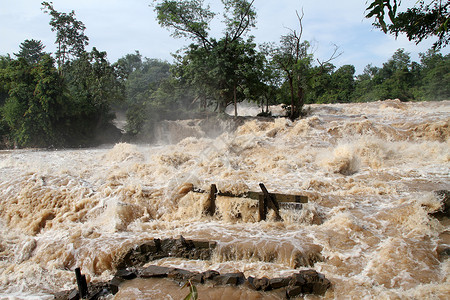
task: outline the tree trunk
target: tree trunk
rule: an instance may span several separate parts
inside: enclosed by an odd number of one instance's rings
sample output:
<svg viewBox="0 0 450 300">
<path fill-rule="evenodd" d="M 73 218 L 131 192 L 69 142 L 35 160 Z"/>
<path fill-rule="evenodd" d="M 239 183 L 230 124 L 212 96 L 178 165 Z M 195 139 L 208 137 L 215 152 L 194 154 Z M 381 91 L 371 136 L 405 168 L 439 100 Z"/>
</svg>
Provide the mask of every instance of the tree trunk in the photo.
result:
<svg viewBox="0 0 450 300">
<path fill-rule="evenodd" d="M 235 112 L 235 116 L 236 118 L 238 114 L 237 109 L 237 102 L 236 89 L 236 85 L 235 83 L 233 92 L 234 102 Z"/>
<path fill-rule="evenodd" d="M 293 119 L 294 119 L 296 108 L 295 103 L 294 88 L 293 84 L 293 80 L 292 76 L 288 76 L 290 89 L 291 101 L 291 107 L 290 118 Z"/>
</svg>

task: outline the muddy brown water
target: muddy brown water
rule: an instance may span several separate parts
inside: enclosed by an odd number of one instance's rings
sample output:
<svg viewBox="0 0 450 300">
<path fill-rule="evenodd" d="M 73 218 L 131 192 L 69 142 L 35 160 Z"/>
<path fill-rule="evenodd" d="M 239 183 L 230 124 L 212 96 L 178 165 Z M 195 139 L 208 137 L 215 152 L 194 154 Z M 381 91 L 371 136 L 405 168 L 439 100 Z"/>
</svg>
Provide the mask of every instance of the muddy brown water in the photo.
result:
<svg viewBox="0 0 450 300">
<path fill-rule="evenodd" d="M 450 188 L 450 101 L 407 103 L 392 100 L 360 104 L 313 105 L 307 118 L 293 122 L 281 118 L 271 122 L 250 120 L 233 132 L 226 132 L 215 138 L 208 138 L 200 132 L 175 144 L 137 145 L 123 143 L 103 148 L 59 151 L 17 150 L 0 152 L 0 299 L 51 299 L 51 293 L 76 287 L 73 269 L 79 266 L 90 282 L 107 281 L 114 275 L 118 258 L 132 247 L 151 239 L 183 236 L 187 239 L 216 241 L 218 246 L 211 260 L 201 262 L 168 257 L 151 263 L 197 271 L 242 272 L 247 276 L 283 277 L 311 267 L 324 274 L 334 284 L 324 298 L 409 299 L 445 299 L 450 293 L 450 261 L 438 255 L 440 251 L 449 247 L 450 223 L 445 220 L 441 222 L 427 215 L 440 205 L 432 191 Z M 218 197 L 216 216 L 207 218 L 202 212 L 207 195 L 187 193 L 184 187 L 189 183 L 206 190 L 214 182 L 220 190 L 238 193 L 258 189 L 261 181 L 273 192 L 309 195 L 309 201 L 301 211 L 281 210 L 282 222 L 276 222 L 270 213 L 267 221 L 258 222 L 257 207 L 253 200 Z M 168 280 L 134 280 L 126 283 L 114 299 L 177 299 L 186 296 L 187 290 Z M 200 299 L 279 299 L 282 295 L 249 291 L 241 288 L 215 288 L 200 286 Z"/>
</svg>

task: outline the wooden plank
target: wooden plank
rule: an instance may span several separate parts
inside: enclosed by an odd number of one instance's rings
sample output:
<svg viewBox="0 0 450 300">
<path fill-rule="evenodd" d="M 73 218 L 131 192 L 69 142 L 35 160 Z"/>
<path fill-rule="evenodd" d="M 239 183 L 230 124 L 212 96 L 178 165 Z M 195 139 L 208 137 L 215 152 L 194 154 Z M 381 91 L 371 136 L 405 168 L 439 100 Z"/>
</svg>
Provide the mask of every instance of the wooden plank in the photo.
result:
<svg viewBox="0 0 450 300">
<path fill-rule="evenodd" d="M 276 200 L 279 203 L 287 202 L 304 203 L 308 203 L 308 197 L 303 195 L 282 194 L 280 193 L 270 193 Z M 246 193 L 242 196 L 245 197 L 255 199 L 259 199 L 259 196 L 264 194 L 261 192 L 255 192 L 251 191 Z"/>
<path fill-rule="evenodd" d="M 303 195 L 284 194 L 278 193 L 270 193 L 275 199 L 278 203 L 290 202 L 299 203 L 308 203 L 308 197 Z M 265 195 L 261 192 L 258 192 L 251 191 L 241 194 L 234 194 L 230 192 L 216 192 L 216 196 L 233 197 L 244 198 L 248 198 L 256 200 L 260 200 L 260 196 L 261 196 Z M 196 188 L 193 188 L 192 192 L 199 193 L 207 193 L 207 191 Z"/>
</svg>

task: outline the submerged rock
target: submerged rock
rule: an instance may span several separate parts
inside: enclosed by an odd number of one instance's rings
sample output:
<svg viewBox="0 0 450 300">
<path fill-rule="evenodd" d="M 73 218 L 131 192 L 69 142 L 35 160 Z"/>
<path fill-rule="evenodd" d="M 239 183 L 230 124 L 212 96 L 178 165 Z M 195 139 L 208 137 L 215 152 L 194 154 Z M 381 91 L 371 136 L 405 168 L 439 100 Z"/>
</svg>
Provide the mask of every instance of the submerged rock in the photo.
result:
<svg viewBox="0 0 450 300">
<path fill-rule="evenodd" d="M 450 191 L 446 190 L 438 190 L 440 191 L 435 191 L 435 194 L 437 198 L 441 201 L 441 208 L 436 211 L 429 214 L 432 216 L 438 218 L 446 217 L 450 217 Z"/>
<path fill-rule="evenodd" d="M 143 278 L 160 277 L 168 277 L 168 276 L 171 272 L 175 270 L 175 268 L 165 267 L 154 265 L 150 266 L 140 270 L 138 273 L 139 277 Z"/>
<path fill-rule="evenodd" d="M 217 276 L 213 278 L 213 281 L 215 285 L 239 285 L 244 283 L 245 282 L 245 278 L 244 273 L 241 272 L 237 273 L 228 273 L 220 275 Z"/>
<path fill-rule="evenodd" d="M 311 270 L 304 270 L 291 276 L 291 278 L 287 292 L 287 297 L 292 297 L 296 296 L 300 294 L 310 294 L 323 295 L 331 285 L 331 282 L 323 275 L 314 270 L 310 269 Z"/>
<path fill-rule="evenodd" d="M 176 257 L 197 260 L 207 260 L 211 258 L 213 249 L 217 246 L 215 242 L 186 240 L 181 236 L 177 239 L 156 239 L 149 241 L 130 250 L 119 260 L 118 267 L 120 269 L 124 269 L 133 266 L 141 266 L 151 261 L 167 257 Z"/>
</svg>

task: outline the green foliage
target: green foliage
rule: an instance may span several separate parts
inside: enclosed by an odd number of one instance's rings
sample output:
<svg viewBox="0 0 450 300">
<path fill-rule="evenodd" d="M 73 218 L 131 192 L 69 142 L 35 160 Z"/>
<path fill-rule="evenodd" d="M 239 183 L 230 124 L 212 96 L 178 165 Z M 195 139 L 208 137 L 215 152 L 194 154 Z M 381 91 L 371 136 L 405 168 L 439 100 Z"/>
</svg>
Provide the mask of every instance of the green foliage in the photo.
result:
<svg viewBox="0 0 450 300">
<path fill-rule="evenodd" d="M 390 59 L 379 68 L 368 65 L 362 74 L 357 77 L 355 89 L 353 96 L 353 101 L 370 101 L 397 98 L 404 101 L 411 100 L 441 100 L 450 98 L 450 76 L 448 75 L 450 70 L 450 55 L 444 56 L 431 48 L 427 53 L 421 55 L 421 64 L 411 62 L 409 54 L 402 49 L 398 49 Z"/>
<path fill-rule="evenodd" d="M 189 279 L 183 286 L 182 288 L 189 287 L 189 294 L 183 299 L 186 300 L 197 300 L 198 298 L 198 292 L 196 287 Z"/>
<path fill-rule="evenodd" d="M 249 91 L 256 91 L 255 84 L 261 76 L 254 71 L 262 62 L 255 49 L 256 45 L 251 40 L 243 41 L 242 36 L 255 26 L 256 13 L 251 2 L 243 0 L 222 0 L 224 7 L 225 36 L 219 40 L 209 37 L 209 24 L 216 14 L 210 11 L 209 6 L 204 7 L 202 0 L 187 0 L 171 1 L 165 0 L 155 5 L 158 20 L 161 26 L 171 29 L 176 37 L 184 36 L 192 39 L 195 43 L 188 47 L 184 56 L 178 56 L 177 73 L 182 82 L 190 85 L 195 94 L 195 98 L 199 98 L 207 106 L 207 97 L 211 97 L 216 102 L 220 112 L 224 112 L 228 104 L 243 101 L 245 95 L 256 95 Z"/>
<path fill-rule="evenodd" d="M 251 39 L 246 41 L 239 39 L 232 41 L 224 38 L 218 41 L 211 40 L 213 47 L 208 50 L 193 44 L 187 50 L 184 57 L 180 58 L 175 69 L 176 75 L 187 85 L 191 86 L 197 97 L 204 99 L 204 105 L 205 107 L 213 103 L 219 108 L 219 112 L 224 112 L 226 107 L 235 102 L 240 102 L 246 99 L 257 101 L 263 91 L 261 82 L 262 78 L 262 70 L 264 58 L 262 54 L 256 51 L 256 46 Z"/>
<path fill-rule="evenodd" d="M 119 59 L 114 66 L 119 72 L 124 84 L 125 90 L 125 100 L 121 106 L 121 109 L 126 111 L 127 121 L 126 129 L 128 134 L 136 135 L 151 128 L 153 123 L 165 118 L 169 118 L 174 115 L 179 114 L 178 109 L 184 104 L 180 97 L 187 94 L 179 90 L 179 84 L 171 78 L 170 70 L 171 66 L 169 63 L 155 59 L 142 58 L 138 51 L 134 54 L 129 54 Z"/>
<path fill-rule="evenodd" d="M 419 75 L 420 80 L 418 86 L 418 98 L 425 100 L 444 100 L 450 98 L 450 53 L 445 56 L 434 50 L 430 49 L 427 53 L 421 54 L 420 77 Z"/>
<path fill-rule="evenodd" d="M 209 5 L 204 7 L 203 0 L 165 0 L 155 5 L 155 10 L 157 13 L 157 19 L 159 24 L 163 27 L 168 28 L 173 30 L 172 36 L 177 37 L 187 37 L 198 41 L 205 44 L 209 43 L 208 39 L 208 33 L 210 21 L 214 18 L 215 14 L 210 11 Z"/>
<path fill-rule="evenodd" d="M 19 53 L 15 54 L 14 55 L 18 58 L 22 58 L 26 60 L 29 64 L 37 64 L 40 60 L 45 54 L 42 50 L 46 47 L 41 43 L 43 42 L 35 40 L 34 39 L 30 40 L 26 39 L 20 46 L 19 45 L 20 49 Z"/>
<path fill-rule="evenodd" d="M 405 33 L 410 41 L 415 41 L 416 44 L 430 37 L 436 36 L 439 40 L 434 43 L 434 49 L 439 49 L 446 46 L 450 41 L 449 27 L 450 13 L 450 2 L 447 1 L 443 3 L 439 0 L 423 1 L 417 1 L 418 6 L 410 7 L 404 12 L 397 13 L 401 2 L 396 0 L 374 0 L 366 9 L 367 13 L 365 18 L 370 18 L 375 17 L 374 25 L 382 29 L 386 33 L 388 32 L 396 36 L 400 33 Z M 386 11 L 392 24 L 387 24 L 385 16 Z"/>
<path fill-rule="evenodd" d="M 39 63 L 36 67 L 29 65 L 25 59 L 21 58 L 16 61 L 11 61 L 7 69 L 3 73 L 2 79 L 7 83 L 8 97 L 2 109 L 3 120 L 7 123 L 13 139 L 18 146 L 23 147 L 42 147 L 53 144 L 58 142 L 58 135 L 54 130 L 54 126 L 58 121 L 61 116 L 60 106 L 63 101 L 63 96 L 60 88 L 62 80 L 53 65 L 53 59 L 48 55 L 44 55 Z"/>
</svg>

